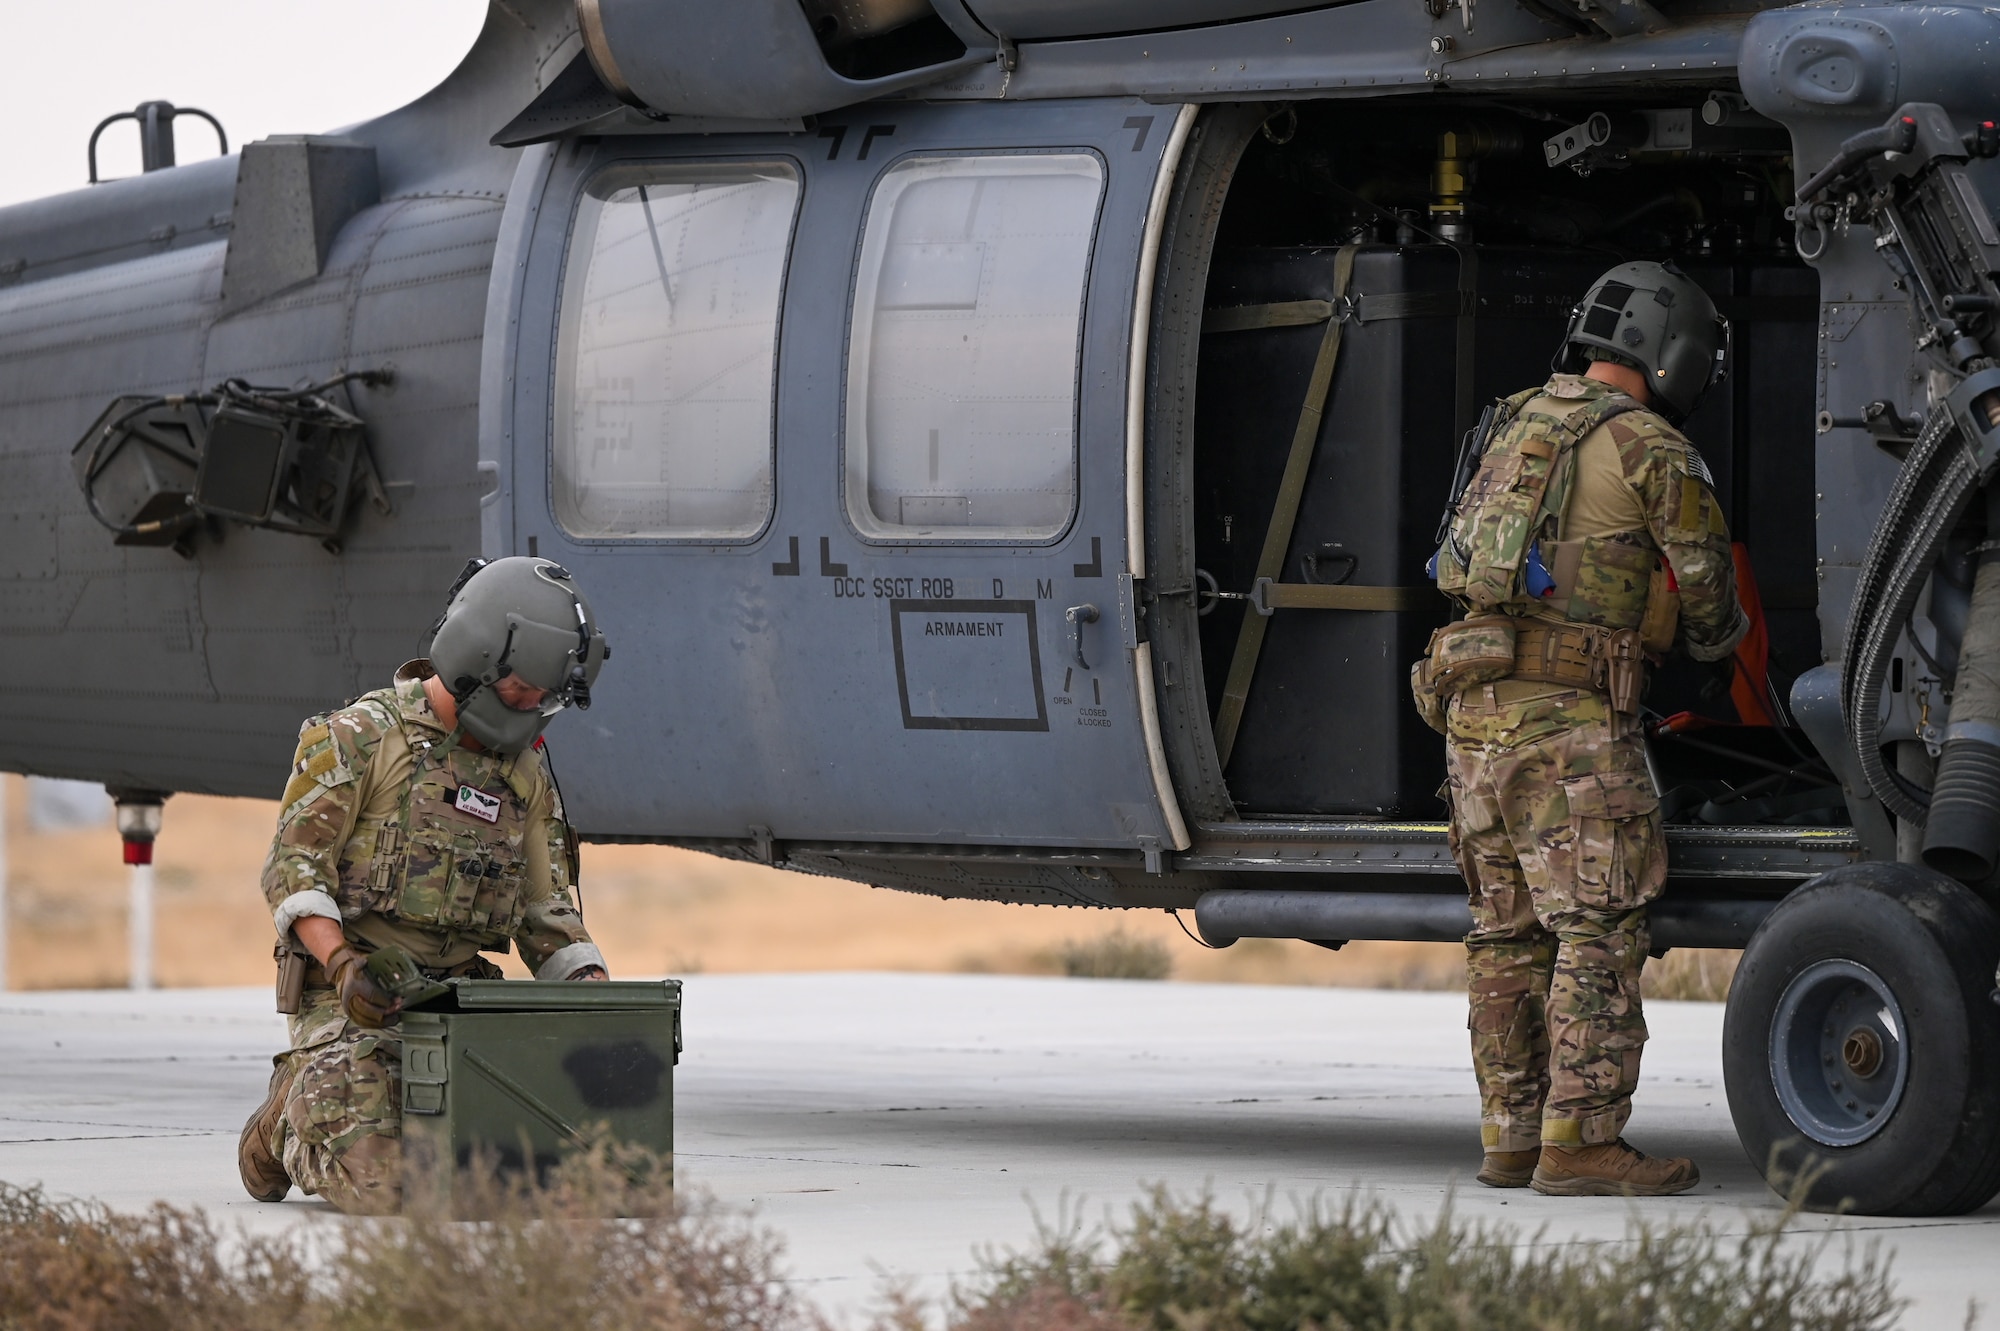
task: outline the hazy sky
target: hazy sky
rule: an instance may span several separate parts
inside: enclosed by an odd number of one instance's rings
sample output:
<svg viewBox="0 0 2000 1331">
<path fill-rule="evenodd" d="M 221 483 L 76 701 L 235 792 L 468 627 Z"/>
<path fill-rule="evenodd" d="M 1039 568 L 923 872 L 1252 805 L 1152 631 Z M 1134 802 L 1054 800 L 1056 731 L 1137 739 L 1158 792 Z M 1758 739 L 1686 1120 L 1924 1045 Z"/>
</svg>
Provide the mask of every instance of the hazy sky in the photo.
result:
<svg viewBox="0 0 2000 1331">
<path fill-rule="evenodd" d="M 278 133 L 320 132 L 363 120 L 413 100 L 441 80 L 471 46 L 486 12 L 486 0 L 61 0 L 57 3 L 3 5 L 7 54 L 0 82 L 0 205 L 83 187 L 87 182 L 86 145 L 91 129 L 105 116 L 155 98 L 202 108 L 222 121 L 232 145 Z M 114 176 L 138 172 L 136 127 L 124 121 L 106 130 L 99 148 L 100 174 Z M 178 121 L 178 157 L 184 163 L 215 153 L 214 133 L 199 119 Z"/>
</svg>

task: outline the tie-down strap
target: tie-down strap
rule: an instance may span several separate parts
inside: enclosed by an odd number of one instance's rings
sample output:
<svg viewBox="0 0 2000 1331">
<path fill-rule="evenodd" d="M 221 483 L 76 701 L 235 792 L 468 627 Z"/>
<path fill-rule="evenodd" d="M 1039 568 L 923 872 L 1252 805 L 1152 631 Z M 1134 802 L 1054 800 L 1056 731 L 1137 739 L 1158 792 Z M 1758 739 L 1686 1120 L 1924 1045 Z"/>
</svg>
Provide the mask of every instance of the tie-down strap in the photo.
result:
<svg viewBox="0 0 2000 1331">
<path fill-rule="evenodd" d="M 1332 300 L 1294 302 L 1236 310 L 1227 317 L 1244 321 L 1229 326 L 1244 329 L 1324 323 L 1325 327 L 1309 377 L 1256 569 L 1258 581 L 1272 585 L 1279 578 L 1290 544 L 1339 354 L 1345 320 L 1334 315 L 1346 303 L 1359 245 L 1342 246 L 1334 258 Z M 1263 643 L 1269 614 L 1244 614 L 1215 721 L 1215 738 L 1220 766 L 1227 767 L 1242 720 Z M 1205 320 L 1205 331 L 1222 331 L 1223 324 L 1208 325 L 1207 319 L 1222 318 L 1222 312 L 1212 312 Z"/>
<path fill-rule="evenodd" d="M 1344 296 L 1336 301 L 1314 299 L 1235 306 L 1210 307 L 1204 311 L 1202 335 L 1312 325 L 1337 317 L 1339 321 L 1359 324 L 1413 318 L 1454 318 L 1473 313 L 1473 293 L 1458 291 L 1392 292 Z"/>
<path fill-rule="evenodd" d="M 1268 616 L 1280 609 L 1336 610 L 1378 612 L 1414 611 L 1438 604 L 1436 588 L 1428 584 L 1416 586 L 1365 586 L 1300 583 L 1282 583 L 1259 577 L 1245 600 L 1259 616 Z"/>
</svg>

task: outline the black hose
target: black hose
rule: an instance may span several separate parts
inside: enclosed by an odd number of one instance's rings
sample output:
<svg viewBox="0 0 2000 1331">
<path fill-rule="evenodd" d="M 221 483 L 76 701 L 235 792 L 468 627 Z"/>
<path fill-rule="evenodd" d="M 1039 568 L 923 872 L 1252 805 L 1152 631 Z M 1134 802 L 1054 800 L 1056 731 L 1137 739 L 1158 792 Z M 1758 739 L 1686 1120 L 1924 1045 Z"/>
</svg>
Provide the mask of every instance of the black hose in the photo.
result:
<svg viewBox="0 0 2000 1331">
<path fill-rule="evenodd" d="M 1882 690 L 1891 662 L 1915 604 L 1952 527 L 1956 524 L 1978 481 L 1978 468 L 1949 412 L 1942 404 L 1935 408 L 1894 481 L 1862 565 L 1850 607 L 1842 684 L 1845 721 L 1862 775 L 1887 810 L 1900 819 L 1922 824 L 1928 815 L 1929 793 L 1888 768 L 1882 757 Z"/>
</svg>

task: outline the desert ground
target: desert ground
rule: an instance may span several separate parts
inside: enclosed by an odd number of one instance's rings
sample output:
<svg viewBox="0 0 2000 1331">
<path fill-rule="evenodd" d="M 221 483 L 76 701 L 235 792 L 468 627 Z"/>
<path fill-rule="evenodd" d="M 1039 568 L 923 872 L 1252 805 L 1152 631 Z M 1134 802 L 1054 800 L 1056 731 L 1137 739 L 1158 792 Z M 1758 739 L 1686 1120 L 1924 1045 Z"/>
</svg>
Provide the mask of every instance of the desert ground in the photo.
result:
<svg viewBox="0 0 2000 1331">
<path fill-rule="evenodd" d="M 1299 941 L 1246 940 L 1222 951 L 1203 948 L 1165 911 L 1112 911 L 948 901 L 734 862 L 668 846 L 587 845 L 583 851 L 583 902 L 587 921 L 618 975 L 823 971 L 1169 975 L 1180 980 L 1446 990 L 1463 983 L 1463 949 L 1455 945 L 1358 942 L 1336 952 Z M 109 820 L 92 821 L 87 791 L 31 791 L 24 777 L 4 776 L 9 882 L 9 984 L 14 989 L 121 988 L 128 980 L 127 908 L 129 876 Z M 275 802 L 179 794 L 168 801 L 156 851 L 157 981 L 167 988 L 265 983 L 271 974 L 269 917 L 256 884 L 276 815 Z M 1681 997 L 1720 997 L 1713 976 L 1727 973 L 1729 957 L 1678 953 L 1649 967 L 1649 989 L 1669 985 Z M 516 958 L 508 957 L 509 974 L 525 975 Z"/>
</svg>

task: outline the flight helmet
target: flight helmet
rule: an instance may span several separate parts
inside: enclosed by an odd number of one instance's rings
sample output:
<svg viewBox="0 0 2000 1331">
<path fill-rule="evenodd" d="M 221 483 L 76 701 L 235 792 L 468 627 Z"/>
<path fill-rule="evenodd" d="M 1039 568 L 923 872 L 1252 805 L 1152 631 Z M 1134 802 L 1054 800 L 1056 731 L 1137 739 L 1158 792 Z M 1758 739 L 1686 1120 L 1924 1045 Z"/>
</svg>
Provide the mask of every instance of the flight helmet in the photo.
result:
<svg viewBox="0 0 2000 1331">
<path fill-rule="evenodd" d="M 554 714 L 571 704 L 588 709 L 591 686 L 609 653 L 607 642 L 569 571 L 552 560 L 511 556 L 495 561 L 471 560 L 449 594 L 447 607 L 434 628 L 430 656 L 435 671 L 455 699 L 462 730 L 488 749 L 501 754 L 517 753 L 531 746 Z M 548 692 L 538 707 L 522 711 L 504 701 L 494 686 L 509 675 Z"/>
<path fill-rule="evenodd" d="M 1672 265 L 1639 260 L 1618 265 L 1598 278 L 1571 314 L 1569 326 L 1554 367 L 1559 371 L 1582 372 L 1591 360 L 1610 359 L 1644 372 L 1651 390 L 1650 404 L 1675 425 L 1687 418 L 1711 383 L 1726 374 L 1731 328 L 1704 290 Z"/>
</svg>

